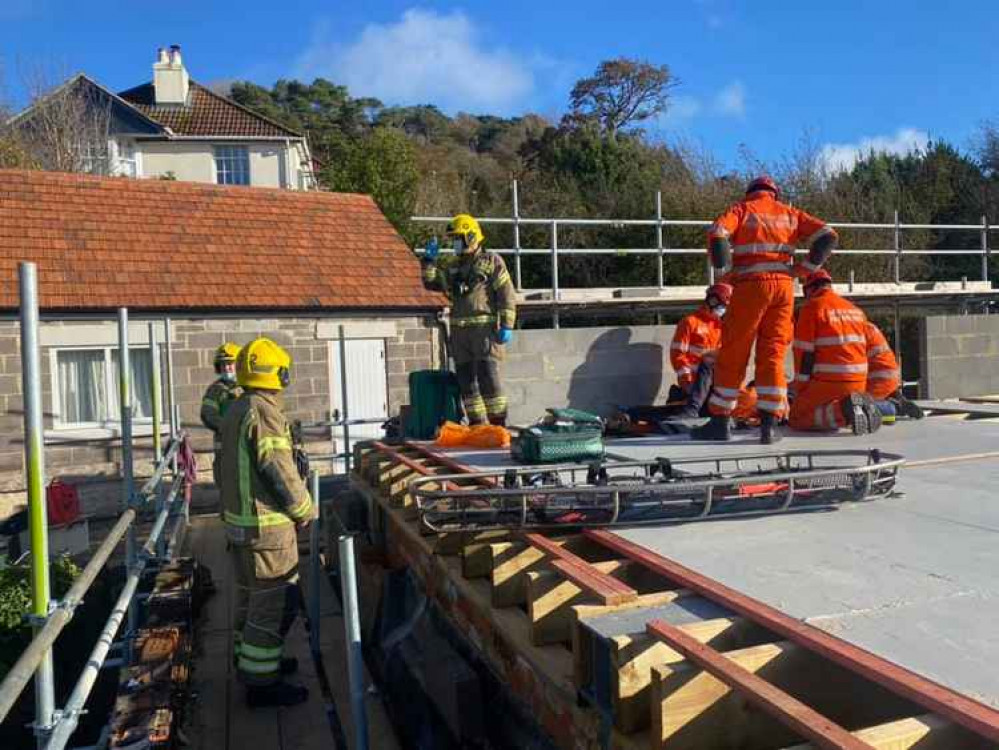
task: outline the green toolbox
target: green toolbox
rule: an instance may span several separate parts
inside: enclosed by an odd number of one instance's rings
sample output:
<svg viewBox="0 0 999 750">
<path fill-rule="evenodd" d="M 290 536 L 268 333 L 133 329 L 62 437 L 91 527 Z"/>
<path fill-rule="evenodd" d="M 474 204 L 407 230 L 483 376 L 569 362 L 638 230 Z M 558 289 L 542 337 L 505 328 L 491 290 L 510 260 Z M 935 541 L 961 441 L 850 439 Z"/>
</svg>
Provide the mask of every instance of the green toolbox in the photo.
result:
<svg viewBox="0 0 999 750">
<path fill-rule="evenodd" d="M 586 461 L 604 458 L 603 424 L 601 418 L 595 414 L 575 409 L 548 409 L 548 414 L 533 426 L 522 429 L 512 442 L 511 453 L 514 459 L 523 463 L 553 463 Z"/>
</svg>

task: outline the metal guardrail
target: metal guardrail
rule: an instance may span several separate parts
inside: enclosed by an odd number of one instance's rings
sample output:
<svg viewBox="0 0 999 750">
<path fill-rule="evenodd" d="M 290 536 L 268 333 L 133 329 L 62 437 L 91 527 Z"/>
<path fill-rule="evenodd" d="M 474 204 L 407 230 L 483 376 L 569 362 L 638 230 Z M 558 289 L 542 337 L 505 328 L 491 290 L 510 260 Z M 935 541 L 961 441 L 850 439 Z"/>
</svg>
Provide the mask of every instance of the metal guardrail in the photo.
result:
<svg viewBox="0 0 999 750">
<path fill-rule="evenodd" d="M 119 385 L 122 433 L 122 514 L 61 601 L 51 600 L 49 580 L 48 526 L 45 499 L 45 458 L 43 449 L 37 275 L 35 263 L 21 263 L 19 269 L 21 300 L 22 375 L 25 398 L 25 451 L 32 571 L 32 619 L 36 630 L 31 642 L 0 684 L 0 722 L 5 719 L 28 683 L 34 677 L 37 709 L 33 726 L 38 748 L 61 750 L 73 734 L 85 704 L 126 617 L 129 625 L 122 641 L 126 664 L 130 656 L 131 636 L 137 628 L 138 616 L 135 595 L 142 573 L 150 563 L 167 560 L 175 545 L 167 545 L 165 531 L 172 515 L 178 517 L 172 537 L 187 520 L 186 503 L 182 515 L 173 512 L 185 481 L 178 465 L 178 452 L 185 435 L 179 431 L 171 381 L 168 393 L 171 418 L 171 439 L 166 451 L 161 454 L 158 438 L 154 443 L 157 459 L 154 473 L 137 492 L 134 487 L 132 429 L 132 397 L 130 380 L 127 309 L 119 309 Z M 66 703 L 62 710 L 55 709 L 52 647 L 124 536 L 126 540 L 126 582 Z M 140 550 L 135 525 L 140 510 L 154 502 L 157 511 L 151 532 Z M 152 367 L 152 394 L 158 399 L 160 391 L 160 368 Z M 154 435 L 159 436 L 160 417 L 158 408 L 153 410 Z M 169 491 L 164 486 L 168 470 L 172 476 Z M 171 360 L 167 323 L 167 358 Z M 157 347 L 155 335 L 151 333 L 150 346 Z"/>
<path fill-rule="evenodd" d="M 706 248 L 666 247 L 663 229 L 669 227 L 698 227 L 706 229 L 713 221 L 698 219 L 669 219 L 662 215 L 662 193 L 657 191 L 655 200 L 656 214 L 653 218 L 633 219 L 532 218 L 520 215 L 518 185 L 515 179 L 512 184 L 512 215 L 508 217 L 490 217 L 476 218 L 482 225 L 513 225 L 513 248 L 490 248 L 495 252 L 514 257 L 514 283 L 518 291 L 524 291 L 522 283 L 522 256 L 551 256 L 551 290 L 553 302 L 560 301 L 559 260 L 561 256 L 615 255 L 657 255 L 657 287 L 665 288 L 665 264 L 667 256 L 706 256 Z M 884 249 L 838 249 L 836 255 L 894 256 L 893 271 L 894 283 L 901 284 L 901 259 L 906 256 L 979 256 L 981 260 L 981 280 L 988 281 L 991 256 L 989 235 L 999 228 L 992 226 L 983 214 L 980 224 L 925 224 L 900 222 L 899 212 L 895 210 L 893 223 L 843 222 L 829 222 L 836 229 L 883 230 L 892 232 L 892 247 Z M 559 246 L 559 227 L 648 227 L 654 230 L 655 246 L 646 248 L 564 248 Z M 979 233 L 979 247 L 936 250 L 904 248 L 903 232 L 915 230 L 948 230 L 975 231 Z M 522 247 L 520 230 L 522 226 L 545 226 L 549 228 L 550 243 L 548 247 Z M 451 217 L 439 216 L 412 216 L 411 221 L 426 223 L 447 223 Z M 705 259 L 706 281 L 712 283 L 714 276 L 713 270 Z"/>
</svg>

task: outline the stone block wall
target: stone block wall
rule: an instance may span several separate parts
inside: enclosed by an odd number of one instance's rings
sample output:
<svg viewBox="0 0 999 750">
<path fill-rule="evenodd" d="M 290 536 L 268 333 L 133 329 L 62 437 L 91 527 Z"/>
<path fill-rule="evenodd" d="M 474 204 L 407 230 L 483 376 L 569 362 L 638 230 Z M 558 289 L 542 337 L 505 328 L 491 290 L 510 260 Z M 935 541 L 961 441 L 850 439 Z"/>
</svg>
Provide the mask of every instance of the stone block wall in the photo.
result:
<svg viewBox="0 0 999 750">
<path fill-rule="evenodd" d="M 263 334 L 287 348 L 294 361 L 292 383 L 285 395 L 288 418 L 311 422 L 330 418 L 330 351 L 338 358 L 336 346 L 330 347 L 343 323 L 347 338 L 380 338 L 385 340 L 389 413 L 394 414 L 408 399 L 408 371 L 439 366 L 439 338 L 433 316 L 357 315 L 348 318 L 331 316 L 254 318 L 250 317 L 174 318 L 172 328 L 174 390 L 180 409 L 182 426 L 191 433 L 204 481 L 210 481 L 212 435 L 200 425 L 200 405 L 205 390 L 215 377 L 212 362 L 215 348 L 229 339 L 242 345 Z M 85 346 L 116 341 L 116 322 L 87 320 L 44 320 L 40 330 L 42 390 L 48 478 L 58 477 L 79 484 L 85 512 L 101 515 L 115 514 L 120 500 L 120 441 L 101 431 L 58 433 L 54 431 L 50 349 L 54 346 Z M 0 520 L 24 503 L 23 446 L 23 406 L 18 322 L 0 319 L 0 445 Z M 149 428 L 137 424 L 134 455 L 137 476 L 150 474 L 153 452 Z M 148 345 L 147 323 L 132 323 L 130 337 L 132 347 Z M 330 452 L 329 429 L 312 433 L 315 452 Z M 165 423 L 166 353 L 161 353 Z"/>
<path fill-rule="evenodd" d="M 920 396 L 933 399 L 999 394 L 999 315 L 948 315 L 928 317 L 921 320 L 920 375 Z"/>
</svg>

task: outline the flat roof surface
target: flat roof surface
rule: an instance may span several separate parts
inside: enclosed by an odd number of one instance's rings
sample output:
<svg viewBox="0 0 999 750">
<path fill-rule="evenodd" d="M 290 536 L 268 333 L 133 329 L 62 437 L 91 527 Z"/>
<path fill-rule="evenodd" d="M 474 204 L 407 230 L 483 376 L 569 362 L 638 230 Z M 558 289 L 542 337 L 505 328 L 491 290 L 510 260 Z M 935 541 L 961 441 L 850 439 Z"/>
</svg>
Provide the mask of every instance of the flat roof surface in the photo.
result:
<svg viewBox="0 0 999 750">
<path fill-rule="evenodd" d="M 942 416 L 887 427 L 873 436 L 791 434 L 777 446 L 759 447 L 753 431 L 728 444 L 696 443 L 684 438 L 650 437 L 609 443 L 611 453 L 636 458 L 726 456 L 773 451 L 874 447 L 901 454 L 915 464 L 901 471 L 897 496 L 866 503 L 840 505 L 834 512 L 800 514 L 615 530 L 620 535 L 794 616 L 957 690 L 999 708 L 999 464 L 999 454 L 970 461 L 963 457 L 999 452 L 999 422 L 967 421 Z M 512 465 L 506 452 L 451 452 L 455 458 L 484 469 Z"/>
</svg>

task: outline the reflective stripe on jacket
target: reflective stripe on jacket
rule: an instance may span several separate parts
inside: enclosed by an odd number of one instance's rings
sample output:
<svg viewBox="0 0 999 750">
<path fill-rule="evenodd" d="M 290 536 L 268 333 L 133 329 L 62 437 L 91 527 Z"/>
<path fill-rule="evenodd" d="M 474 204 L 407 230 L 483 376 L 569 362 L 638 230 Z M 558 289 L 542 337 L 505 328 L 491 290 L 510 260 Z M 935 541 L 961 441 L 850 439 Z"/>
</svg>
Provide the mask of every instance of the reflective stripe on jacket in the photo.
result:
<svg viewBox="0 0 999 750">
<path fill-rule="evenodd" d="M 422 269 L 422 283 L 428 289 L 445 293 L 449 297 L 452 306 L 451 317 L 452 325 L 463 327 L 479 325 L 501 326 L 512 329 L 516 321 L 516 302 L 514 285 L 504 261 L 498 254 L 482 250 L 473 253 L 440 256 L 432 263 L 424 263 Z"/>
<path fill-rule="evenodd" d="M 685 386 L 695 380 L 698 368 L 706 352 L 716 350 L 719 346 L 721 338 L 721 322 L 706 306 L 702 306 L 698 311 L 682 319 L 676 328 L 670 348 L 670 363 L 677 376 L 678 384 Z"/>
<path fill-rule="evenodd" d="M 715 239 L 728 239 L 732 249 L 732 271 L 735 279 L 748 276 L 786 275 L 794 262 L 794 251 L 798 244 L 811 245 L 822 236 L 836 233 L 827 224 L 803 211 L 780 202 L 768 191 L 759 191 L 750 194 L 743 200 L 729 207 L 708 229 L 708 245 Z"/>
<path fill-rule="evenodd" d="M 311 500 L 293 457 L 289 424 L 283 413 L 280 394 L 249 389 L 227 409 L 222 428 L 223 447 L 222 454 L 222 509 L 230 539 L 237 543 L 256 544 L 262 548 L 285 543 L 294 536 L 294 524 L 309 517 L 312 512 Z"/>
<path fill-rule="evenodd" d="M 800 310 L 793 343 L 795 361 L 796 383 L 799 388 L 810 380 L 831 381 L 866 381 L 868 368 L 865 328 L 867 321 L 864 312 L 828 287 L 807 300 Z M 803 366 L 807 358 L 812 361 L 811 369 Z"/>
</svg>

